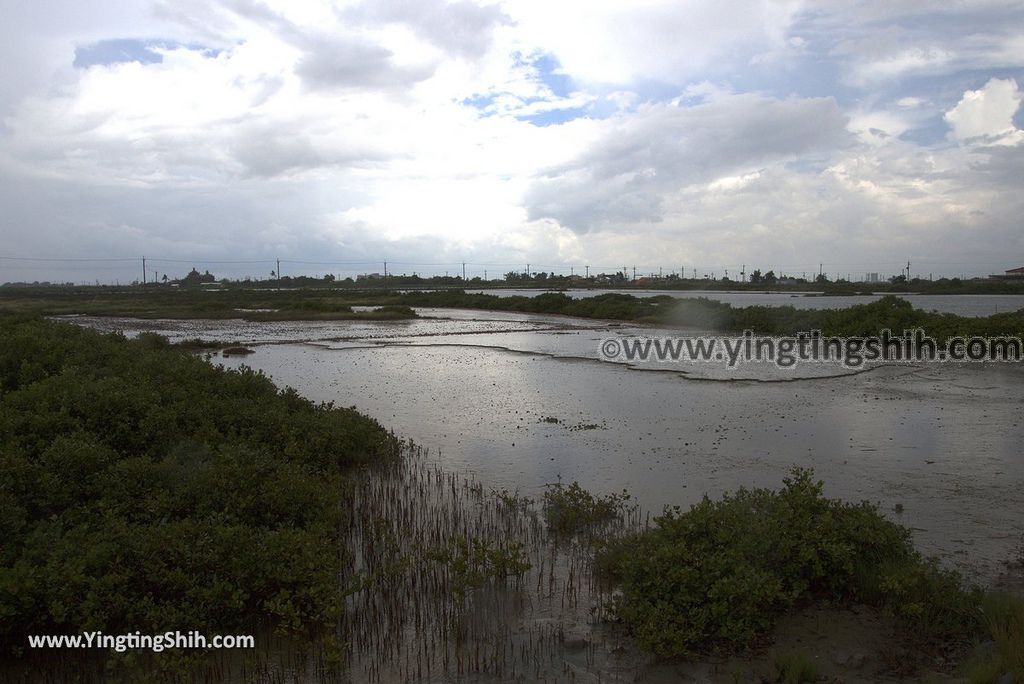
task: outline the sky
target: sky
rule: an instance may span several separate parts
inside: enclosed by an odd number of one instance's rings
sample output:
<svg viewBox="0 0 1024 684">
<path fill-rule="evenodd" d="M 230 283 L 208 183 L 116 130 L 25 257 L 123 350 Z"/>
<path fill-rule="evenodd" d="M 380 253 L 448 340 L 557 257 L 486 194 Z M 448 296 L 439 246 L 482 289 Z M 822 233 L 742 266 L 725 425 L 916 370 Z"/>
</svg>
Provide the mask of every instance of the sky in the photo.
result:
<svg viewBox="0 0 1024 684">
<path fill-rule="evenodd" d="M 0 281 L 128 282 L 141 278 L 141 256 L 153 272 L 179 277 L 194 266 L 220 276 L 266 277 L 281 258 L 283 274 L 346 275 L 369 272 L 457 274 L 496 276 L 507 271 L 596 272 L 630 269 L 737 277 L 743 267 L 799 276 L 822 268 L 833 277 L 896 274 L 910 260 L 915 277 L 985 275 L 1024 265 L 1024 5 L 1017 1 L 835 1 L 469 0 L 106 0 L 100 4 L 53 0 L 0 0 Z"/>
</svg>

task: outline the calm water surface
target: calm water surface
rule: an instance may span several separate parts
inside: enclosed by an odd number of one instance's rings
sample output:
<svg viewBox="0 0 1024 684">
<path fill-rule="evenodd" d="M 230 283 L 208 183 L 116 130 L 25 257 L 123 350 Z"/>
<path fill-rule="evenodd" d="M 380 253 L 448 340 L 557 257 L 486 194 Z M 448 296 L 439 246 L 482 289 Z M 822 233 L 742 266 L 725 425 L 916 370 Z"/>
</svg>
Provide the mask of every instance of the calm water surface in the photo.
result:
<svg viewBox="0 0 1024 684">
<path fill-rule="evenodd" d="M 334 322 L 149 321 L 78 318 L 79 323 L 130 334 L 153 329 L 174 339 L 201 338 L 245 342 L 256 351 L 247 357 L 211 358 L 229 367 L 252 366 L 310 398 L 358 408 L 400 434 L 430 448 L 447 468 L 471 472 L 487 486 L 538 496 L 546 483 L 575 480 L 598 493 L 629 489 L 646 509 L 657 512 L 665 505 L 686 505 L 740 486 L 778 486 L 791 466 L 813 467 L 831 496 L 878 502 L 889 515 L 912 528 L 920 548 L 983 578 L 995 577 L 1020 543 L 1024 516 L 1024 430 L 1024 368 L 1017 365 L 965 366 L 948 365 L 886 366 L 856 374 L 839 367 L 805 366 L 796 371 L 749 367 L 732 371 L 707 364 L 648 372 L 598 360 L 599 340 L 615 335 L 656 332 L 583 320 L 509 313 L 420 310 L 431 318 L 396 323 Z"/>
</svg>

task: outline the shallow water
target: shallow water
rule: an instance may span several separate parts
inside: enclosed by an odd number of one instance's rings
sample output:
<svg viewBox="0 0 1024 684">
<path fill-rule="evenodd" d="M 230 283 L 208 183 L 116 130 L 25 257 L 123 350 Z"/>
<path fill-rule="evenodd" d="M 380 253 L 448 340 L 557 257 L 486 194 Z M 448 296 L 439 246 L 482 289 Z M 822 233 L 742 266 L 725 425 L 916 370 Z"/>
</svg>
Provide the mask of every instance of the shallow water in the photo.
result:
<svg viewBox="0 0 1024 684">
<path fill-rule="evenodd" d="M 588 298 L 612 292 L 640 297 L 663 295 L 679 298 L 693 298 L 702 297 L 731 304 L 738 307 L 753 306 L 792 306 L 798 309 L 839 309 L 880 300 L 883 295 L 845 296 L 824 296 L 819 293 L 772 291 L 759 292 L 747 291 L 682 291 L 625 289 L 621 290 L 591 289 L 568 289 L 563 292 L 573 298 Z M 918 309 L 968 316 L 984 316 L 1015 311 L 1024 308 L 1024 295 L 937 295 L 905 293 L 898 296 L 910 302 Z M 502 296 L 535 296 L 544 291 L 535 289 L 490 289 L 473 291 Z"/>
<path fill-rule="evenodd" d="M 705 364 L 648 372 L 598 360 L 599 340 L 614 334 L 652 334 L 656 331 L 561 317 L 421 309 L 435 318 L 407 322 L 251 323 L 236 321 L 143 321 L 77 318 L 80 323 L 132 333 L 153 329 L 174 339 L 201 338 L 246 342 L 256 350 L 246 358 L 212 358 L 229 367 L 251 365 L 310 398 L 358 408 L 400 434 L 439 452 L 444 468 L 471 474 L 487 486 L 536 497 L 547 483 L 576 481 L 602 494 L 627 488 L 647 510 L 658 512 L 664 505 L 686 505 L 740 486 L 778 487 L 791 466 L 813 467 L 831 496 L 878 502 L 889 515 L 912 528 L 919 548 L 984 579 L 993 579 L 1020 543 L 1024 514 L 1024 426 L 1021 419 L 1024 367 L 1008 364 L 985 366 L 930 365 L 877 367 L 857 374 L 836 366 L 800 366 L 797 372 L 752 365 L 733 371 Z"/>
</svg>

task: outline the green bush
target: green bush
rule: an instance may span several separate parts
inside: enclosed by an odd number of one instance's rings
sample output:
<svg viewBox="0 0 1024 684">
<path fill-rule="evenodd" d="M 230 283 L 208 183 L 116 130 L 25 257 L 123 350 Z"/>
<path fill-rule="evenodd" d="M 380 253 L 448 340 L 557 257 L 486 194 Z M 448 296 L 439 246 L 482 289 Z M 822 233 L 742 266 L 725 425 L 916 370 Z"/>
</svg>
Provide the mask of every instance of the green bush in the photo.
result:
<svg viewBox="0 0 1024 684">
<path fill-rule="evenodd" d="M 810 471 L 795 469 L 780 491 L 741 489 L 715 502 L 707 498 L 684 513 L 678 507 L 655 519 L 655 527 L 599 553 L 598 565 L 609 569 L 621 588 L 612 612 L 628 626 L 642 646 L 664 657 L 747 646 L 769 631 L 778 615 L 797 604 L 812 600 L 872 602 L 932 638 L 943 639 L 973 631 L 978 624 L 977 592 L 964 589 L 959 576 L 921 558 L 911 545 L 909 531 L 883 517 L 874 506 L 827 499 Z"/>
<path fill-rule="evenodd" d="M 382 319 L 393 318 L 401 319 L 408 318 L 413 318 L 417 316 L 415 312 L 411 307 L 402 305 L 384 305 L 373 309 L 371 313 Z"/>
<path fill-rule="evenodd" d="M 568 535 L 606 525 L 619 519 L 629 508 L 629 494 L 625 490 L 620 494 L 611 494 L 603 496 L 595 496 L 574 482 L 567 486 L 560 483 L 547 486 L 543 494 L 542 503 L 542 511 L 549 529 L 559 535 Z"/>
<path fill-rule="evenodd" d="M 51 322 L 0 316 L 0 651 L 24 648 L 25 634 L 74 633 L 84 630 L 161 632 L 170 629 L 225 629 L 261 624 L 313 629 L 333 619 L 343 600 L 340 578 L 346 554 L 342 544 L 345 467 L 389 457 L 397 452 L 398 442 L 377 423 L 351 410 L 313 404 L 290 390 L 280 391 L 261 373 L 218 369 L 151 334 L 132 340 Z"/>
</svg>

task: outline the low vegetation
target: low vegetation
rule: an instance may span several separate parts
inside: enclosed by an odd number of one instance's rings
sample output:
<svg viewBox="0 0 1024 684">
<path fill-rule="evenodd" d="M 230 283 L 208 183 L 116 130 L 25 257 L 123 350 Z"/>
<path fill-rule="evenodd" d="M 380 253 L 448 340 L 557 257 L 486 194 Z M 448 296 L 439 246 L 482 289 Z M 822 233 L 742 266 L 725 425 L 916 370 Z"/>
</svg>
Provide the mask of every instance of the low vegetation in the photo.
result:
<svg viewBox="0 0 1024 684">
<path fill-rule="evenodd" d="M 895 296 L 886 296 L 879 300 L 842 309 L 798 309 L 790 306 L 772 307 L 761 306 L 739 307 L 702 298 L 683 300 L 663 319 L 664 323 L 736 332 L 751 330 L 760 335 L 789 335 L 818 329 L 826 336 L 862 336 L 877 335 L 886 328 L 899 336 L 905 331 L 920 329 L 940 342 L 952 337 L 1024 335 L 1024 309 L 985 317 L 968 317 L 945 313 L 930 312 L 915 308 L 911 302 Z"/>
<path fill-rule="evenodd" d="M 81 314 L 146 318 L 239 318 L 256 321 L 291 320 L 399 320 L 417 317 L 416 308 L 454 308 L 562 315 L 590 319 L 628 321 L 653 325 L 733 332 L 748 330 L 764 335 L 791 335 L 816 329 L 829 336 L 855 336 L 878 335 L 884 328 L 901 335 L 905 330 L 921 329 L 941 342 L 952 336 L 1024 335 L 1024 310 L 981 317 L 968 317 L 924 311 L 896 295 L 842 309 L 800 309 L 790 306 L 760 306 L 740 307 L 704 298 L 679 299 L 666 295 L 641 297 L 613 292 L 577 299 L 560 292 L 548 292 L 532 296 L 501 296 L 450 289 L 433 291 L 345 290 L 304 289 L 282 290 L 252 290 L 229 288 L 220 290 L 81 287 L 77 288 L 0 288 L 0 311 L 41 315 Z"/>
<path fill-rule="evenodd" d="M 805 651 L 793 651 L 778 655 L 774 662 L 774 681 L 780 684 L 804 684 L 818 681 L 819 675 L 818 667 L 810 656 Z"/>
<path fill-rule="evenodd" d="M 603 496 L 595 496 L 574 481 L 568 485 L 558 483 L 547 486 L 543 494 L 542 511 L 548 528 L 557 535 L 569 535 L 581 532 L 590 532 L 622 519 L 626 513 L 636 507 L 630 503 L 631 498 L 625 489 L 621 494 L 610 494 Z"/>
<path fill-rule="evenodd" d="M 486 497 L 483 488 L 422 463 L 411 468 L 397 458 L 401 445 L 384 427 L 352 410 L 313 404 L 250 370 L 224 371 L 150 333 L 133 340 L 35 318 L 0 316 L 0 656 L 23 655 L 26 634 L 162 632 L 170 628 L 196 629 L 209 633 L 326 632 L 331 662 L 363 658 L 367 678 L 379 678 L 382 666 L 398 668 L 404 681 L 428 672 L 471 672 L 517 672 L 524 642 L 488 613 L 479 625 L 468 605 L 475 592 L 509 581 L 554 605 L 588 602 L 607 582 L 590 582 L 595 569 L 615 590 L 609 613 L 647 650 L 666 657 L 742 649 L 763 642 L 784 612 L 812 603 L 875 605 L 923 650 L 955 649 L 973 641 L 988 643 L 964 667 L 972 682 L 1024 676 L 1024 601 L 984 593 L 913 549 L 909 530 L 885 518 L 875 506 L 828 499 L 810 471 L 794 469 L 781 490 L 747 489 L 665 513 L 644 526 L 628 494 L 594 495 L 575 483 L 549 485 L 539 503 L 506 489 Z M 873 316 L 915 316 L 900 302 L 883 300 L 831 324 L 856 328 Z M 528 633 L 528 677 L 539 678 L 541 655 L 559 637 L 553 629 Z M 813 680 L 813 662 L 791 653 L 776 662 L 780 681 Z M 422 625 L 410 650 L 400 650 L 411 624 Z M 365 472 L 352 466 L 384 462 L 388 468 Z M 592 544 L 561 544 L 572 535 L 585 535 Z"/>
<path fill-rule="evenodd" d="M 607 547 L 599 561 L 621 589 L 612 611 L 644 647 L 664 657 L 748 647 L 767 635 L 781 613 L 803 604 L 820 601 L 842 604 L 858 603 L 878 606 L 910 634 L 932 646 L 962 640 L 980 632 L 983 618 L 981 590 L 966 585 L 959 575 L 921 557 L 912 546 L 908 529 L 885 519 L 873 505 L 845 503 L 822 496 L 822 483 L 814 481 L 809 470 L 794 470 L 782 490 L 742 489 L 715 502 L 706 498 L 686 512 L 676 508 L 655 519 L 654 527 Z"/>
<path fill-rule="evenodd" d="M 264 375 L 249 370 L 227 371 L 210 365 L 152 334 L 129 340 L 64 324 L 0 316 L 0 573 L 0 645 L 6 655 L 22 651 L 26 634 L 72 634 L 84 631 L 161 633 L 169 628 L 197 629 L 212 633 L 246 633 L 274 627 L 305 632 L 336 620 L 344 599 L 339 572 L 345 561 L 346 483 L 343 474 L 351 466 L 393 458 L 399 442 L 375 422 L 348 409 L 313 404 L 290 390 L 279 391 Z"/>
<path fill-rule="evenodd" d="M 587 298 L 575 299 L 561 293 L 546 293 L 532 297 L 514 296 L 508 297 L 448 290 L 435 292 L 414 292 L 394 296 L 410 306 L 467 308 L 563 315 L 583 318 L 630 321 L 660 325 L 737 332 L 748 330 L 764 335 L 789 335 L 817 330 L 828 336 L 855 336 L 878 335 L 884 328 L 901 335 L 904 330 L 922 329 L 940 341 L 954 335 L 975 336 L 1019 335 L 1024 333 L 1024 310 L 981 317 L 969 317 L 925 311 L 914 307 L 909 301 L 895 296 L 886 296 L 879 300 L 842 309 L 800 309 L 790 306 L 760 306 L 738 307 L 705 298 L 676 298 L 666 295 L 640 298 L 625 294 L 609 293 Z"/>
<path fill-rule="evenodd" d="M 1007 593 L 997 592 L 986 597 L 982 604 L 982 617 L 987 638 L 966 665 L 965 670 L 971 682 L 985 684 L 1009 681 L 1019 682 L 1024 681 L 1024 599 Z"/>
<path fill-rule="evenodd" d="M 370 302 L 367 308 L 356 311 L 353 306 L 362 303 L 349 296 L 335 296 L 330 291 L 314 290 L 254 290 L 244 289 L 158 288 L 71 287 L 67 288 L 0 288 L 0 312 L 49 316 L 56 315 L 91 315 L 128 317 L 146 319 L 168 318 L 181 319 L 241 319 L 251 321 L 311 320 L 399 320 L 417 317 L 415 312 L 405 304 L 394 301 Z"/>
</svg>

